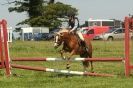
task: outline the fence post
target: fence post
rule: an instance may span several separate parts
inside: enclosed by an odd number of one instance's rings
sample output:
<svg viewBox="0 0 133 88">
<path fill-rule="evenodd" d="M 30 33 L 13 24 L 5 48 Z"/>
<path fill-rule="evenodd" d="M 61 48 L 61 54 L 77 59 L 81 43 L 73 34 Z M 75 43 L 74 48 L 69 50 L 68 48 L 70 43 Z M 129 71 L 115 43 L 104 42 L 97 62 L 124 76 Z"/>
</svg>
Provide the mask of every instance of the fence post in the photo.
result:
<svg viewBox="0 0 133 88">
<path fill-rule="evenodd" d="M 4 43 L 3 48 L 5 48 L 1 51 L 4 52 L 4 63 L 5 61 L 4 65 L 5 63 L 6 75 L 9 76 L 11 75 L 11 70 L 10 61 L 9 54 L 8 43 L 8 39 L 7 28 L 7 24 L 6 20 L 2 20 L 1 23 L 2 21 L 2 28 L 1 28 L 3 36 L 2 39 L 4 41 L 3 45 Z"/>
<path fill-rule="evenodd" d="M 125 17 L 125 76 L 127 76 L 127 78 L 130 74 L 130 54 L 129 51 L 130 53 L 129 47 L 130 49 L 130 44 L 129 31 L 129 18 L 127 17 Z"/>
</svg>

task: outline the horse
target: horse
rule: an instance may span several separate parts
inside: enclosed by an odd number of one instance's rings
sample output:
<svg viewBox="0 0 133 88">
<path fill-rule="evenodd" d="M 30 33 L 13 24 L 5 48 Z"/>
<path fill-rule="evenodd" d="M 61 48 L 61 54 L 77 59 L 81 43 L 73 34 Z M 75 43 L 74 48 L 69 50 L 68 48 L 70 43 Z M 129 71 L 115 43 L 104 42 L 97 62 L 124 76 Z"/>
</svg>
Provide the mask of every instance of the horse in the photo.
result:
<svg viewBox="0 0 133 88">
<path fill-rule="evenodd" d="M 61 57 L 65 59 L 66 57 L 64 55 L 65 52 L 69 52 L 70 54 L 67 59 L 67 62 L 66 69 L 69 69 L 70 67 L 70 60 L 73 55 L 80 55 L 81 58 L 92 58 L 92 45 L 90 41 L 90 39 L 86 38 L 84 38 L 84 42 L 86 47 L 85 48 L 81 46 L 81 44 L 79 42 L 79 37 L 75 34 L 69 32 L 69 29 L 64 28 L 59 31 L 60 32 L 55 33 L 54 40 L 54 47 L 57 48 L 61 45 L 63 44 L 63 46 L 61 50 L 60 51 Z M 84 70 L 86 73 L 88 66 L 89 68 L 89 63 L 90 62 L 86 61 L 81 62 L 83 63 Z M 93 73 L 93 66 L 92 61 L 90 61 L 91 65 L 91 70 Z"/>
</svg>

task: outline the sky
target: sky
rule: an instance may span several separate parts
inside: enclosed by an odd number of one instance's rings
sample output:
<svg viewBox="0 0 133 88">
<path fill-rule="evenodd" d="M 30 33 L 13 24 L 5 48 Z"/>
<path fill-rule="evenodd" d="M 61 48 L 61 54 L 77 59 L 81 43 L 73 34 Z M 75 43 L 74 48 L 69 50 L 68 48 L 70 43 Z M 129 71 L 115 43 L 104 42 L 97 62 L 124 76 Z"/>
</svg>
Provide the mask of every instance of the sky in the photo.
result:
<svg viewBox="0 0 133 88">
<path fill-rule="evenodd" d="M 78 9 L 78 14 L 79 12 L 78 16 L 80 23 L 80 24 L 85 23 L 83 22 L 89 19 L 89 18 L 96 19 L 113 19 L 124 20 L 125 15 L 126 16 L 128 16 L 129 12 L 131 14 L 133 14 L 133 0 L 56 0 L 54 1 L 59 1 L 64 3 L 67 4 L 72 5 L 72 7 L 74 7 Z M 25 13 L 16 13 L 14 12 L 10 13 L 8 12 L 8 8 L 11 6 L 7 4 L 5 5 L 1 5 L 1 4 L 6 3 L 7 3 L 7 0 L 0 0 L 0 15 L 0 19 L 6 19 L 9 27 L 11 27 L 15 28 L 17 23 L 23 20 L 27 17 L 27 14 Z M 8 0 L 11 1 L 13 0 Z"/>
</svg>

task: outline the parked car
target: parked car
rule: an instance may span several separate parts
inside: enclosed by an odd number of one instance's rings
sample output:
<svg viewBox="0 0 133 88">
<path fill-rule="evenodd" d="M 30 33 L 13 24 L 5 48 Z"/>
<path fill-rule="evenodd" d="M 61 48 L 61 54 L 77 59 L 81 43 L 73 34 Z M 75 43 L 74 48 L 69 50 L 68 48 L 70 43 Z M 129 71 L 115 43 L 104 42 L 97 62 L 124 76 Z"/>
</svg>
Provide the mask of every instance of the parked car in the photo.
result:
<svg viewBox="0 0 133 88">
<path fill-rule="evenodd" d="M 111 29 L 104 33 L 100 35 L 95 36 L 94 39 L 95 40 L 109 40 L 110 41 L 115 40 L 119 40 L 124 39 L 125 33 L 125 29 L 123 28 L 114 28 L 112 29 Z M 130 32 L 130 37 L 133 38 L 133 34 L 131 33 Z"/>
<path fill-rule="evenodd" d="M 35 41 L 43 40 L 47 40 L 46 39 L 48 35 L 48 33 L 34 33 L 34 37 L 33 37 Z"/>
</svg>

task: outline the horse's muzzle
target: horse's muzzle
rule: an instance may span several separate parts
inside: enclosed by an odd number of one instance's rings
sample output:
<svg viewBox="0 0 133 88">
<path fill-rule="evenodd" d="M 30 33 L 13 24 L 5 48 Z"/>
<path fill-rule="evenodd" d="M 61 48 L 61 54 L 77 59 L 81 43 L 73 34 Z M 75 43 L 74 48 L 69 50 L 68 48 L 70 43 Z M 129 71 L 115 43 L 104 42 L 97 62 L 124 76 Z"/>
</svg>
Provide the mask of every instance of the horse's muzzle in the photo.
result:
<svg viewBox="0 0 133 88">
<path fill-rule="evenodd" d="M 54 43 L 54 48 L 57 49 L 59 45 L 56 43 Z"/>
</svg>

